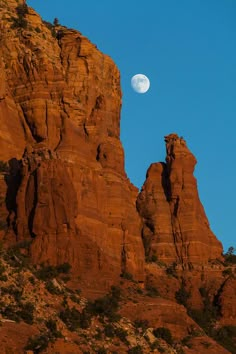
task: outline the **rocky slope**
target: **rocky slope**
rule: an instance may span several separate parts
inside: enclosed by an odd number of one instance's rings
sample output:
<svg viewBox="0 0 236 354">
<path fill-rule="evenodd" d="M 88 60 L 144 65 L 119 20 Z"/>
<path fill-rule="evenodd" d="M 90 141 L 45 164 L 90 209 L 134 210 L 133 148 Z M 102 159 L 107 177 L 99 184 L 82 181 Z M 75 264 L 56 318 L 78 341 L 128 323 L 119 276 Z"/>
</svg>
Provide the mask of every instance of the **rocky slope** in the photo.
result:
<svg viewBox="0 0 236 354">
<path fill-rule="evenodd" d="M 147 178 L 140 193 L 127 177 L 124 168 L 124 153 L 120 138 L 120 115 L 121 101 L 120 74 L 113 61 L 79 32 L 57 24 L 53 25 L 42 20 L 38 14 L 21 0 L 0 0 L 0 239 L 3 247 L 0 268 L 0 282 L 2 298 L 0 313 L 3 323 L 0 338 L 5 353 L 23 352 L 29 338 L 43 330 L 50 339 L 45 348 L 42 337 L 38 351 L 48 353 L 87 352 L 100 352 L 139 353 L 143 352 L 196 353 L 225 353 L 235 346 L 227 337 L 234 337 L 236 305 L 235 266 L 224 262 L 221 245 L 212 232 L 198 195 L 197 186 L 193 173 L 196 160 L 183 139 L 174 134 L 166 136 L 166 163 L 152 163 L 147 173 Z M 111 319 L 105 307 L 116 301 L 111 296 L 111 288 L 114 284 L 119 287 L 122 295 Z M 61 264 L 71 265 L 68 279 L 62 279 L 57 270 Z M 87 302 L 108 293 L 95 310 L 85 306 Z M 64 311 L 75 323 L 73 329 L 66 318 L 59 314 Z M 48 300 L 52 309 L 47 314 L 43 308 Z M 85 300 L 75 298 L 79 287 Z M 49 329 L 43 317 L 54 322 Z M 61 328 L 62 335 L 59 339 L 56 329 Z M 85 307 L 88 323 L 84 326 Z M 70 295 L 75 300 L 63 302 Z M 72 310 L 79 302 L 77 313 Z M 41 268 L 47 271 L 43 278 Z M 84 346 L 85 337 L 90 344 Z M 123 317 L 118 320 L 117 311 Z M 22 333 L 21 338 L 17 338 L 17 333 Z M 10 318 L 17 322 L 7 322 Z"/>
</svg>

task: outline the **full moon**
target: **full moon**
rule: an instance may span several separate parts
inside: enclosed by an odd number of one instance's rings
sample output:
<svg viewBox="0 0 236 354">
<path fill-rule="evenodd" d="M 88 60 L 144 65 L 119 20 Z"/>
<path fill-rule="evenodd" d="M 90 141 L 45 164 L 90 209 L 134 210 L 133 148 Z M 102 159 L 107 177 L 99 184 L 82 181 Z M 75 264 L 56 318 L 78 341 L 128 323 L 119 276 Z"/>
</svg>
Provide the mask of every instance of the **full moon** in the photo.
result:
<svg viewBox="0 0 236 354">
<path fill-rule="evenodd" d="M 150 81 L 149 81 L 148 77 L 142 74 L 137 74 L 133 76 L 131 80 L 131 85 L 135 92 L 136 91 L 138 93 L 146 93 L 149 89 L 150 85 Z"/>
</svg>

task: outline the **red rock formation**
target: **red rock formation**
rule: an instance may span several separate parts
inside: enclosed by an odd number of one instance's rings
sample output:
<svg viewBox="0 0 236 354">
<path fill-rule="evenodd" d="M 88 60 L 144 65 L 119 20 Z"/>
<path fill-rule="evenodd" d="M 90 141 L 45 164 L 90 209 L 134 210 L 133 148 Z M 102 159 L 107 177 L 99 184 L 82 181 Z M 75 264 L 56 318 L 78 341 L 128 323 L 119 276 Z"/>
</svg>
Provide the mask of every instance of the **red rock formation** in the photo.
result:
<svg viewBox="0 0 236 354">
<path fill-rule="evenodd" d="M 224 282 L 221 287 L 219 291 L 220 292 L 219 297 L 219 303 L 221 311 L 221 324 L 224 325 L 235 325 L 236 313 L 236 279 L 232 277 L 228 277 Z"/>
<path fill-rule="evenodd" d="M 171 134 L 165 137 L 166 147 L 166 163 L 155 163 L 150 166 L 147 173 L 147 178 L 137 199 L 137 208 L 144 221 L 143 232 L 143 238 L 147 257 L 151 257 L 155 255 L 161 260 L 167 263 L 177 262 L 183 265 L 189 264 L 206 263 L 210 259 L 221 258 L 222 250 L 222 245 L 216 238 L 210 229 L 208 221 L 198 195 L 196 179 L 193 175 L 196 159 L 186 146 L 186 142 L 176 134 Z"/>
<path fill-rule="evenodd" d="M 72 264 L 74 270 L 88 278 L 88 272 L 91 282 L 98 283 L 93 275 L 100 271 L 105 276 L 103 282 L 108 285 L 123 272 L 132 273 L 137 280 L 143 281 L 144 250 L 140 234 L 140 219 L 135 207 L 135 201 L 138 191 L 129 181 L 124 170 L 124 157 L 123 148 L 119 139 L 121 96 L 119 71 L 111 59 L 102 53 L 79 32 L 59 26 L 51 30 L 30 7 L 24 16 L 27 23 L 27 28 L 16 27 L 12 29 L 12 17 L 17 18 L 16 7 L 19 2 L 12 0 L 3 6 L 1 21 L 3 28 L 1 33 L 0 74 L 3 82 L 0 93 L 0 137 L 0 160 L 8 161 L 15 159 L 15 163 L 23 166 L 13 179 L 8 175 L 8 194 L 14 195 L 8 206 L 9 218 L 12 229 L 8 230 L 7 238 L 12 237 L 14 231 L 18 240 L 29 237 L 33 238 L 31 253 L 34 262 L 48 261 L 53 264 L 66 261 Z M 5 181 L 1 180 L 0 190 L 5 188 Z M 21 159 L 26 147 L 27 151 L 21 163 L 17 162 Z M 18 191 L 12 189 L 14 185 L 19 187 Z"/>
</svg>

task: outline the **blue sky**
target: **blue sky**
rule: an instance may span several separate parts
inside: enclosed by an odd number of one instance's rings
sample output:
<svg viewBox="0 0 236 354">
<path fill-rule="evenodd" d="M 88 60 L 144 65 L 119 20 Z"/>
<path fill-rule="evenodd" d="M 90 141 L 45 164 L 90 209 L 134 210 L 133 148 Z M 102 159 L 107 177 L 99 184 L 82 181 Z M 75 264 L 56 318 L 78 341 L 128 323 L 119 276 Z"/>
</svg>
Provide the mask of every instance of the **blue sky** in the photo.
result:
<svg viewBox="0 0 236 354">
<path fill-rule="evenodd" d="M 140 189 L 145 179 L 146 171 L 150 163 L 164 160 L 165 156 L 164 135 L 175 132 L 184 137 L 198 161 L 195 172 L 201 200 L 205 208 L 212 229 L 223 244 L 225 250 L 232 245 L 236 247 L 236 235 L 234 222 L 236 217 L 236 47 L 236 0 L 230 0 L 121 0 L 117 1 L 105 0 L 52 0 L 48 1 L 28 0 L 28 5 L 32 6 L 44 19 L 52 22 L 56 16 L 63 25 L 77 29 L 90 39 L 103 52 L 111 56 L 120 70 L 123 95 L 123 104 L 121 118 L 121 139 L 125 150 L 127 174 L 132 182 Z M 151 89 L 145 94 L 134 93 L 130 85 L 131 77 L 139 72 L 148 76 L 151 82 Z"/>
</svg>

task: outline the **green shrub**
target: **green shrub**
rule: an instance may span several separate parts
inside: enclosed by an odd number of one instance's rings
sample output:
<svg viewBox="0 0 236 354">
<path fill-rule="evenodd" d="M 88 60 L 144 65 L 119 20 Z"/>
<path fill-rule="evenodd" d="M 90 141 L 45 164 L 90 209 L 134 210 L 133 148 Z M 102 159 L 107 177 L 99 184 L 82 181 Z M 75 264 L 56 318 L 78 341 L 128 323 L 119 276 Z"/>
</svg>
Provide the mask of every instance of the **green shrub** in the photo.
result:
<svg viewBox="0 0 236 354">
<path fill-rule="evenodd" d="M 232 245 L 231 248 L 230 246 L 228 250 L 224 255 L 226 265 L 227 264 L 236 264 L 236 253 L 235 255 L 236 250 Z"/>
<path fill-rule="evenodd" d="M 117 313 L 117 311 L 119 307 L 119 302 L 121 297 L 121 293 L 120 288 L 113 286 L 112 285 L 111 290 L 108 294 L 101 298 L 96 299 L 93 303 L 91 302 L 87 304 L 87 311 L 93 315 L 105 316 L 109 318 L 110 321 L 117 321 L 120 317 Z"/>
<path fill-rule="evenodd" d="M 0 173 L 3 172 L 1 173 L 5 173 L 9 172 L 9 167 L 7 163 L 3 161 L 0 160 Z"/>
<path fill-rule="evenodd" d="M 20 306 L 21 308 L 18 312 L 17 310 L 17 315 L 25 322 L 29 324 L 33 324 L 34 315 L 33 317 L 34 311 L 34 304 L 30 302 L 25 302 L 27 303 L 21 303 Z"/>
<path fill-rule="evenodd" d="M 27 350 L 31 350 L 35 352 L 35 353 L 39 353 L 46 349 L 47 349 L 48 345 L 50 340 L 48 334 L 42 334 L 29 338 L 28 342 L 24 349 Z"/>
<path fill-rule="evenodd" d="M 157 262 L 158 260 L 157 256 L 154 254 L 146 256 L 145 260 L 146 260 L 147 263 Z"/>
<path fill-rule="evenodd" d="M 106 324 L 104 327 L 104 333 L 106 337 L 113 338 L 115 334 L 115 330 L 113 326 L 110 324 Z"/>
<path fill-rule="evenodd" d="M 185 305 L 183 306 L 187 307 L 187 302 L 190 297 L 190 293 L 186 290 L 185 286 L 185 282 L 183 281 L 182 281 L 180 289 L 177 292 L 176 290 L 175 297 L 176 301 L 180 304 Z"/>
<path fill-rule="evenodd" d="M 43 21 L 44 25 L 50 30 L 53 37 L 56 37 L 57 35 L 57 31 L 56 33 L 55 27 L 52 23 L 45 21 Z"/>
<path fill-rule="evenodd" d="M 10 20 L 12 20 L 12 28 L 27 28 L 27 21 L 25 17 L 28 12 L 28 8 L 26 4 L 21 4 L 16 7 L 17 17 L 14 17 Z"/>
<path fill-rule="evenodd" d="M 222 274 L 224 276 L 229 276 L 233 274 L 232 272 L 232 268 L 228 268 L 224 270 L 223 269 Z"/>
<path fill-rule="evenodd" d="M 28 253 L 29 246 L 31 243 L 32 242 L 27 240 L 19 243 L 13 246 L 8 248 L 6 252 L 4 254 L 4 259 L 13 267 L 18 268 L 18 270 L 20 270 L 24 268 L 29 268 L 30 263 L 30 259 L 27 253 Z M 22 249 L 26 250 L 28 252 L 23 253 L 22 254 Z"/>
<path fill-rule="evenodd" d="M 134 321 L 134 325 L 136 329 L 137 329 L 141 328 L 143 332 L 146 331 L 149 326 L 149 324 L 148 320 L 138 320 L 138 319 Z"/>
<path fill-rule="evenodd" d="M 7 305 L 4 309 L 3 306 L 0 310 L 0 312 L 3 316 L 4 317 L 11 320 L 18 322 L 20 321 L 20 317 L 17 312 L 17 307 L 13 305 L 9 304 L 11 305 Z"/>
<path fill-rule="evenodd" d="M 131 273 L 127 272 L 123 272 L 121 275 L 121 277 L 127 280 L 133 281 L 134 279 L 133 280 L 133 275 Z"/>
<path fill-rule="evenodd" d="M 6 282 L 8 279 L 6 275 L 5 274 L 1 274 L 3 275 L 0 275 L 0 281 Z"/>
<path fill-rule="evenodd" d="M 47 320 L 45 324 L 49 331 L 51 336 L 54 338 L 61 338 L 62 336 L 61 332 L 57 330 L 57 328 L 56 321 L 51 319 L 50 319 L 48 320 Z"/>
<path fill-rule="evenodd" d="M 65 310 L 60 312 L 59 316 L 61 319 L 66 325 L 69 330 L 74 331 L 80 327 L 80 321 L 81 317 L 80 313 L 75 307 L 71 308 L 71 309 L 67 307 Z"/>
<path fill-rule="evenodd" d="M 2 287 L 1 289 L 1 293 L 4 294 L 8 294 L 14 297 L 14 299 L 16 303 L 20 303 L 23 291 L 23 289 L 15 287 L 15 286 L 11 284 L 7 287 Z"/>
<path fill-rule="evenodd" d="M 115 329 L 115 334 L 120 340 L 126 344 L 128 344 L 128 342 L 126 338 L 128 334 L 128 332 L 122 328 L 119 327 Z"/>
<path fill-rule="evenodd" d="M 150 347 L 152 350 L 159 349 L 157 350 L 161 353 L 164 353 L 165 351 L 165 350 L 160 344 L 157 340 L 155 341 L 151 344 L 150 343 Z"/>
<path fill-rule="evenodd" d="M 138 346 L 133 347 L 128 350 L 128 354 L 142 354 L 143 352 L 143 351 L 140 345 L 136 345 Z"/>
<path fill-rule="evenodd" d="M 58 18 L 54 18 L 53 24 L 54 26 L 58 26 L 59 25 L 59 21 Z"/>
<path fill-rule="evenodd" d="M 147 292 L 147 296 L 153 297 L 157 297 L 161 295 L 160 294 L 157 288 L 154 287 L 150 285 L 149 284 L 146 288 Z"/>
<path fill-rule="evenodd" d="M 71 269 L 71 265 L 68 263 L 64 263 L 59 265 L 56 267 L 58 273 L 68 274 L 69 273 Z"/>
<path fill-rule="evenodd" d="M 107 351 L 103 346 L 102 348 L 98 348 L 96 352 L 98 354 L 106 354 L 107 352 Z"/>
<path fill-rule="evenodd" d="M 56 277 L 60 274 L 62 273 L 64 274 L 68 274 L 71 268 L 71 265 L 67 263 L 66 263 L 55 266 L 50 266 L 52 265 L 44 266 L 42 263 L 41 267 L 35 274 L 37 278 L 44 281 L 52 279 Z"/>
<path fill-rule="evenodd" d="M 67 307 L 62 311 L 60 312 L 59 316 L 61 319 L 66 325 L 69 330 L 74 331 L 79 328 L 81 328 L 85 329 L 89 327 L 91 322 L 91 317 L 89 313 L 84 309 L 81 313 L 74 307 L 70 309 L 71 308 Z"/>
<path fill-rule="evenodd" d="M 171 345 L 173 344 L 173 340 L 172 335 L 169 329 L 164 327 L 160 327 L 155 329 L 154 328 L 153 333 L 156 338 L 161 338 L 167 342 L 167 343 Z"/>
<path fill-rule="evenodd" d="M 54 283 L 50 280 L 51 281 L 47 281 L 45 285 L 46 289 L 52 294 L 55 295 L 59 295 L 63 293 L 63 291 L 61 290 L 53 284 Z"/>
<path fill-rule="evenodd" d="M 186 346 L 190 348 L 193 346 L 191 345 L 190 341 L 192 337 L 192 336 L 189 335 L 185 337 L 181 340 L 182 345 Z"/>
<path fill-rule="evenodd" d="M 173 262 L 171 265 L 166 268 L 166 274 L 172 277 L 178 278 L 176 270 L 176 266 L 177 266 L 176 262 Z"/>
<path fill-rule="evenodd" d="M 25 4 L 21 4 L 17 6 L 16 9 L 17 14 L 20 18 L 20 16 L 24 17 L 27 13 L 28 15 L 28 6 Z"/>
<path fill-rule="evenodd" d="M 236 326 L 228 325 L 230 326 L 226 326 L 222 327 L 213 333 L 213 338 L 220 344 L 230 352 L 232 353 L 236 353 L 236 340 L 235 342 L 236 334 Z"/>
<path fill-rule="evenodd" d="M 74 295 L 73 293 L 70 297 L 71 301 L 75 302 L 73 303 L 78 303 L 79 304 L 80 303 L 80 299 L 76 297 L 78 296 Z"/>
</svg>

